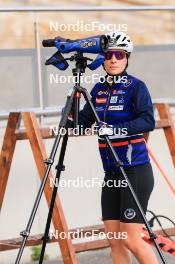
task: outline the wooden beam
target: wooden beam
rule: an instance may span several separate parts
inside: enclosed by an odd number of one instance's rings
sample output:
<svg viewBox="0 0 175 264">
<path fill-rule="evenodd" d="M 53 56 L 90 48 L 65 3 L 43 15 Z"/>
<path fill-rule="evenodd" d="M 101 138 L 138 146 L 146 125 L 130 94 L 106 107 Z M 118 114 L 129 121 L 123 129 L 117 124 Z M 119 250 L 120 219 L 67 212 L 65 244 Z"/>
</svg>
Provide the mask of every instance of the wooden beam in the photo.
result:
<svg viewBox="0 0 175 264">
<path fill-rule="evenodd" d="M 80 252 L 91 250 L 93 250 L 109 247 L 109 242 L 105 239 L 101 240 L 98 240 L 85 242 L 74 244 L 75 250 L 77 253 Z"/>
<path fill-rule="evenodd" d="M 17 237 L 19 238 L 14 238 L 6 240 L 1 240 L 0 243 L 0 251 L 4 251 L 16 249 L 20 248 L 20 246 L 22 241 L 22 237 Z M 32 246 L 39 245 L 43 242 L 42 241 L 43 234 L 38 234 L 40 235 L 29 236 L 26 243 L 26 247 L 28 246 Z M 55 242 L 51 240 L 50 239 L 48 243 L 53 242 Z"/>
<path fill-rule="evenodd" d="M 4 197 L 7 184 L 9 176 L 10 169 L 14 152 L 16 143 L 16 138 L 15 131 L 18 124 L 20 113 L 15 112 L 17 113 L 10 113 L 9 116 L 5 133 L 3 141 L 2 148 L 0 155 L 0 209 L 1 209 Z"/>
<path fill-rule="evenodd" d="M 172 235 L 172 237 L 175 236 L 175 228 L 168 228 L 164 229 L 167 234 L 171 237 Z M 157 230 L 154 232 L 158 235 L 160 235 L 165 236 L 165 233 L 161 230 Z"/>
<path fill-rule="evenodd" d="M 98 249 L 102 248 L 109 247 L 109 244 L 107 240 L 93 240 L 95 241 L 91 241 L 73 244 L 75 252 L 81 252 L 94 249 Z M 16 249 L 20 248 L 20 246 L 22 239 L 20 238 L 16 239 L 2 240 L 0 242 L 0 251 L 7 251 Z M 30 236 L 27 241 L 26 243 L 26 247 L 28 247 L 40 245 L 42 244 L 42 235 L 36 235 L 34 236 Z M 54 243 L 58 242 L 58 240 L 54 238 L 48 241 L 48 243 Z"/>
<path fill-rule="evenodd" d="M 97 240 L 73 244 L 74 248 L 77 253 L 80 252 L 95 249 L 104 248 L 109 246 L 109 242 L 105 239 L 101 240 L 97 239 Z M 82 227 L 77 229 L 73 229 L 69 230 L 71 239 L 73 239 L 73 232 L 77 232 L 77 234 L 85 235 L 82 238 L 86 235 L 87 236 L 86 232 L 91 232 L 95 230 L 97 234 L 101 232 L 105 232 L 105 230 L 104 225 L 93 225 L 95 226 Z M 14 238 L 0 241 L 0 251 L 4 251 L 11 250 L 19 248 L 22 241 L 21 237 L 17 238 Z M 42 241 L 43 234 L 37 234 L 39 235 L 30 236 L 27 241 L 26 246 L 32 246 L 39 245 L 43 242 Z M 175 228 L 166 228 L 165 231 L 169 236 L 175 236 Z M 165 236 L 165 234 L 161 231 L 163 230 L 157 230 L 156 229 L 155 234 Z M 48 243 L 54 243 L 59 241 L 55 238 L 53 238 L 48 240 Z M 90 233 L 88 236 L 91 237 Z M 77 231 L 80 230 L 79 232 Z"/>
<path fill-rule="evenodd" d="M 46 167 L 43 161 L 48 158 L 47 157 L 47 156 L 45 148 L 40 131 L 37 121 L 36 116 L 34 113 L 23 112 L 22 114 L 22 118 L 24 122 L 26 128 L 26 132 L 31 146 L 38 171 L 41 180 L 42 180 L 45 173 Z M 68 230 L 68 227 L 66 221 L 61 204 L 58 194 L 57 195 L 53 212 L 52 219 L 55 230 L 57 230 L 61 232 L 65 232 L 67 234 Z M 64 263 L 67 264 L 77 264 L 77 260 L 71 239 L 67 238 L 65 239 L 59 239 L 59 245 L 61 249 L 62 254 Z M 53 189 L 50 185 L 48 180 L 53 179 L 53 175 L 50 171 L 48 179 L 46 183 L 44 191 L 48 205 L 49 208 L 50 204 L 51 196 Z"/>
<path fill-rule="evenodd" d="M 55 134 L 54 136 L 53 133 L 50 132 L 50 128 L 48 127 L 40 129 L 40 132 L 43 139 L 46 139 L 55 138 Z M 20 130 L 16 130 L 16 139 L 19 140 L 24 140 L 28 139 L 26 132 L 26 130 L 24 129 L 18 129 Z M 160 120 L 156 121 L 156 129 L 160 129 L 162 128 L 169 127 L 170 125 L 169 121 L 166 119 L 162 120 Z M 74 135 L 69 135 L 72 136 Z"/>
<path fill-rule="evenodd" d="M 76 232 L 76 234 L 81 235 L 82 239 L 86 233 L 86 237 L 90 237 L 91 235 L 92 230 L 95 230 L 97 234 L 101 232 L 104 232 L 104 225 L 94 225 L 96 226 L 91 226 L 80 228 L 75 229 L 71 229 L 69 230 L 71 239 L 73 239 L 74 238 L 73 233 Z M 0 241 L 0 251 L 4 251 L 11 250 L 19 248 L 22 241 L 22 237 L 17 237 L 19 238 L 15 238 L 3 240 Z M 39 245 L 43 242 L 42 241 L 43 234 L 39 234 L 37 235 L 29 236 L 27 241 L 26 246 L 32 246 Z M 53 238 L 48 240 L 48 243 L 57 242 L 59 241 L 55 238 Z M 79 249 L 80 251 L 80 247 L 82 248 L 82 243 L 80 243 L 81 246 L 80 245 Z M 88 236 L 87 234 L 88 231 Z"/>
<path fill-rule="evenodd" d="M 50 132 L 49 128 L 44 128 L 40 129 L 40 132 L 43 139 L 45 139 L 54 138 L 55 136 L 50 134 Z M 28 139 L 26 132 L 26 130 L 22 129 L 18 130 L 16 132 L 16 139 L 19 140 L 24 140 Z"/>
<path fill-rule="evenodd" d="M 160 129 L 168 127 L 170 127 L 170 123 L 168 119 L 163 119 L 156 121 L 156 129 Z"/>
<path fill-rule="evenodd" d="M 170 110 L 169 105 L 167 104 L 159 103 L 161 104 L 156 104 L 157 109 L 159 113 L 160 119 L 165 119 L 169 121 L 169 127 L 164 127 L 164 131 L 166 138 L 170 151 L 174 166 L 175 166 L 175 128 L 174 123 Z"/>
</svg>

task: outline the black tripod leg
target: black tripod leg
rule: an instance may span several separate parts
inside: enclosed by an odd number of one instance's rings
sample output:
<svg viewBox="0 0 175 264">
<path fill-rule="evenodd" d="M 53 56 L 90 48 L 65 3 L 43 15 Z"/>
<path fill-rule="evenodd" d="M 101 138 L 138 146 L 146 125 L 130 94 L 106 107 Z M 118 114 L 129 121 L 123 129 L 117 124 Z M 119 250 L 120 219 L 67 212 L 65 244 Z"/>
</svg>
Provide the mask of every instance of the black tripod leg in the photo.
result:
<svg viewBox="0 0 175 264">
<path fill-rule="evenodd" d="M 69 113 L 70 113 L 72 107 L 74 96 L 74 95 L 76 91 L 75 89 L 71 89 L 67 97 L 67 99 L 65 107 L 59 126 L 59 132 L 55 139 L 51 152 L 50 156 L 49 157 L 45 162 L 47 165 L 47 167 L 37 195 L 34 203 L 30 217 L 25 230 L 19 233 L 23 237 L 18 254 L 15 261 L 15 264 L 19 264 L 20 260 L 22 256 L 25 245 L 28 238 L 30 234 L 30 232 L 36 213 L 42 196 L 46 182 L 54 160 L 59 144 L 61 137 L 60 130 L 62 127 L 65 128 L 67 123 Z"/>
<path fill-rule="evenodd" d="M 15 264 L 18 264 L 21 258 L 25 245 L 29 235 L 30 235 L 30 231 L 34 220 L 35 215 L 39 205 L 40 199 L 41 201 L 42 194 L 44 190 L 45 184 L 47 180 L 51 167 L 54 161 L 54 159 L 61 137 L 61 136 L 59 133 L 56 138 L 50 155 L 48 160 L 44 161 L 47 165 L 47 167 L 42 181 L 36 198 L 34 204 L 26 229 L 19 234 L 23 237 L 23 238 L 18 254 L 16 259 Z"/>
<path fill-rule="evenodd" d="M 156 235 L 152 230 L 147 220 L 143 210 L 138 199 L 134 190 L 129 180 L 123 167 L 122 166 L 117 154 L 114 149 L 108 137 L 109 136 L 104 136 L 107 146 L 108 146 L 112 156 L 116 163 L 116 166 L 119 167 L 120 170 L 124 178 L 127 182 L 132 195 L 135 202 L 137 206 L 142 218 L 149 233 L 151 241 L 154 243 L 157 250 L 162 261 L 162 263 L 167 264 L 166 260 L 161 250 L 159 245 L 156 240 L 157 236 Z M 87 90 L 81 87 L 81 91 L 83 94 L 86 101 L 89 105 L 91 109 L 94 116 L 95 120 L 97 123 L 101 121 L 100 120 L 96 112 L 92 102 L 90 94 L 87 91 Z"/>
<path fill-rule="evenodd" d="M 46 244 L 49 238 L 49 232 L 52 216 L 54 205 L 56 197 L 58 187 L 60 178 L 61 172 L 62 171 L 65 169 L 63 164 L 65 155 L 68 138 L 68 134 L 66 134 L 63 138 L 63 140 L 61 148 L 59 160 L 57 165 L 56 168 L 57 171 L 55 179 L 57 180 L 55 183 L 52 194 L 50 206 L 48 214 L 47 221 L 45 229 L 44 237 L 43 238 L 42 248 L 40 257 L 39 262 L 39 264 L 42 264 L 43 262 L 45 252 Z"/>
</svg>

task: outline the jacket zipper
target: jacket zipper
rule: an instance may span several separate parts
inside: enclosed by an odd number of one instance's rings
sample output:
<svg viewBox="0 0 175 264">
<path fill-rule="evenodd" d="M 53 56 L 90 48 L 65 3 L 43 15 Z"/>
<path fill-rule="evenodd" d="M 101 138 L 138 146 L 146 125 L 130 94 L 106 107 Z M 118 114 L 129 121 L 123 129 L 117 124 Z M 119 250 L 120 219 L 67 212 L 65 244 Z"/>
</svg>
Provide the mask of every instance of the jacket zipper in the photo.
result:
<svg viewBox="0 0 175 264">
<path fill-rule="evenodd" d="M 111 95 L 112 87 L 108 87 L 108 94 L 109 92 L 108 98 L 104 112 L 104 123 L 106 118 L 106 113 L 108 106 L 109 100 Z"/>
<path fill-rule="evenodd" d="M 104 112 L 104 123 L 106 118 L 106 113 L 108 106 L 111 94 L 112 89 L 113 88 L 108 86 L 108 94 L 109 92 L 108 98 Z M 106 151 L 107 165 L 108 170 L 110 168 L 110 164 L 108 152 L 108 150 L 106 147 Z"/>
</svg>

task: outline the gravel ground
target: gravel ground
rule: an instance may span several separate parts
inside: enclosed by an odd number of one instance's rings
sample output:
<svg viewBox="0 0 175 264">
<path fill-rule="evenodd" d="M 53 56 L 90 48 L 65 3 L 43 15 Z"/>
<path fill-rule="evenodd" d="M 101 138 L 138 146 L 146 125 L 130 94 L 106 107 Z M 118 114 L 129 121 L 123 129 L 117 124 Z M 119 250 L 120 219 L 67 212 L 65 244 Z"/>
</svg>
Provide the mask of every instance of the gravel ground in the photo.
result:
<svg viewBox="0 0 175 264">
<path fill-rule="evenodd" d="M 78 264 L 112 264 L 112 262 L 110 256 L 109 257 L 110 249 L 108 248 L 106 249 L 94 250 L 77 254 L 78 260 Z M 175 264 L 175 257 L 170 255 L 171 254 L 164 253 L 165 256 L 167 261 L 167 264 Z M 55 260 L 51 261 L 44 261 L 43 264 L 63 264 L 63 262 L 61 261 Z M 138 263 L 133 257 L 133 264 L 138 264 Z M 159 263 L 161 264 L 162 262 L 159 258 Z M 156 254 L 157 256 L 157 253 Z"/>
</svg>

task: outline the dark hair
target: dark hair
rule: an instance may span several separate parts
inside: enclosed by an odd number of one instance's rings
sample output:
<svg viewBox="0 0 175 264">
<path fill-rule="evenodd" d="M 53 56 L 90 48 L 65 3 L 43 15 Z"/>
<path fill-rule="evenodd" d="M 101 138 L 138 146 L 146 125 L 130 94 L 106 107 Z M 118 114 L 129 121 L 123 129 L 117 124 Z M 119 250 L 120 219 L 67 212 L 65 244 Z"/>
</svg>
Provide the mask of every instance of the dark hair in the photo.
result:
<svg viewBox="0 0 175 264">
<path fill-rule="evenodd" d="M 127 59 L 127 63 L 124 71 L 127 69 L 128 65 L 128 60 L 130 57 L 131 53 L 127 53 L 126 55 Z"/>
</svg>

